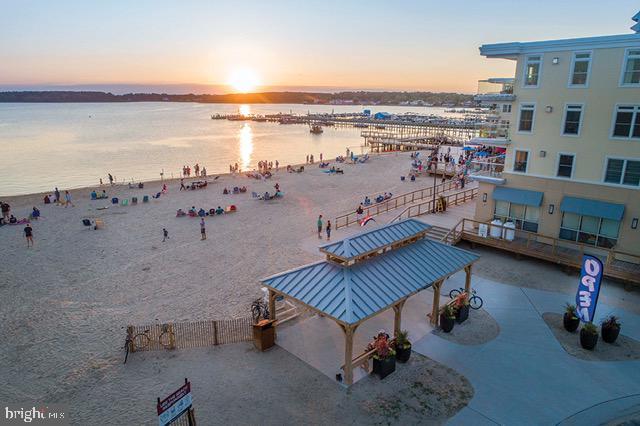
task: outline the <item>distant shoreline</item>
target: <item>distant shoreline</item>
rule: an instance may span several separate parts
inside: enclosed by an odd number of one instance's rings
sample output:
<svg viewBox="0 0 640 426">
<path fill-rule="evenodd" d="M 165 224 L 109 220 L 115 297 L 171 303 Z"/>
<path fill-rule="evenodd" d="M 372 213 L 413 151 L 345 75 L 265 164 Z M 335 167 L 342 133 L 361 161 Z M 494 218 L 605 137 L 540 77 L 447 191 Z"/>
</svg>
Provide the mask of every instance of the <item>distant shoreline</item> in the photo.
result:
<svg viewBox="0 0 640 426">
<path fill-rule="evenodd" d="M 0 103 L 118 103 L 151 102 L 203 103 L 222 104 L 295 104 L 318 105 L 355 105 L 422 106 L 451 107 L 471 106 L 473 95 L 454 93 L 410 92 L 350 92 L 328 93 L 306 92 L 271 92 L 215 95 L 205 94 L 132 93 L 119 95 L 108 92 L 92 91 L 6 91 L 0 93 Z"/>
</svg>

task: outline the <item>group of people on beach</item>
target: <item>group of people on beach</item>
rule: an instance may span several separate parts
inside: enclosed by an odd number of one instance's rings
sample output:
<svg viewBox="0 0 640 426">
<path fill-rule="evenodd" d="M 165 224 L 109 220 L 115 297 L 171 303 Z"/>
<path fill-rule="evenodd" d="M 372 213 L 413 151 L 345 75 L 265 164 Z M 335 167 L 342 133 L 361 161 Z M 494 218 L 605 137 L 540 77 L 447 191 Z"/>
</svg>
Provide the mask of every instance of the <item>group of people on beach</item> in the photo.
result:
<svg viewBox="0 0 640 426">
<path fill-rule="evenodd" d="M 207 177 L 207 172 L 206 167 L 202 166 L 202 167 L 197 163 L 196 163 L 193 168 L 193 176 L 196 177 Z M 191 173 L 192 171 L 191 167 L 187 165 L 183 165 L 182 172 L 182 176 L 185 177 L 191 177 Z"/>
<path fill-rule="evenodd" d="M 274 168 L 274 161 L 269 161 L 263 160 L 258 162 L 258 171 L 261 173 L 271 172 Z M 275 170 L 279 172 L 279 162 L 277 159 L 275 162 Z"/>
<path fill-rule="evenodd" d="M 324 215 L 320 214 L 317 220 L 317 234 L 319 239 L 323 239 L 322 238 L 323 225 L 326 233 L 326 237 L 327 241 L 330 241 L 331 232 L 332 228 L 331 221 L 327 219 L 326 226 L 324 226 L 323 220 L 323 216 Z"/>
<path fill-rule="evenodd" d="M 314 164 L 315 159 L 313 154 L 308 154 L 306 157 L 306 164 Z M 323 155 L 321 152 L 319 156 L 321 163 L 323 160 Z"/>
</svg>

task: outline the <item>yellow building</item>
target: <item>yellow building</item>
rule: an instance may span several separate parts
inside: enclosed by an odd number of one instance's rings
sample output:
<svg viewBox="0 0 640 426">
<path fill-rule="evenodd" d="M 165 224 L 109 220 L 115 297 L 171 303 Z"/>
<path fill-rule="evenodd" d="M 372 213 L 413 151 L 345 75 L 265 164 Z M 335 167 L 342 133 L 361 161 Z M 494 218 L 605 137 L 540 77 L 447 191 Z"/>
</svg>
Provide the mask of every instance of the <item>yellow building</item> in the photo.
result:
<svg viewBox="0 0 640 426">
<path fill-rule="evenodd" d="M 513 222 L 517 228 L 539 233 L 547 236 L 640 255 L 640 92 L 640 30 L 637 23 L 632 34 L 534 42 L 519 42 L 482 45 L 479 53 L 488 58 L 499 58 L 516 61 L 516 71 L 513 79 L 490 79 L 480 82 L 477 100 L 494 108 L 495 119 L 474 142 L 507 148 L 504 160 L 496 158 L 479 163 L 472 174 L 480 183 L 475 216 L 480 221 L 499 220 Z"/>
</svg>

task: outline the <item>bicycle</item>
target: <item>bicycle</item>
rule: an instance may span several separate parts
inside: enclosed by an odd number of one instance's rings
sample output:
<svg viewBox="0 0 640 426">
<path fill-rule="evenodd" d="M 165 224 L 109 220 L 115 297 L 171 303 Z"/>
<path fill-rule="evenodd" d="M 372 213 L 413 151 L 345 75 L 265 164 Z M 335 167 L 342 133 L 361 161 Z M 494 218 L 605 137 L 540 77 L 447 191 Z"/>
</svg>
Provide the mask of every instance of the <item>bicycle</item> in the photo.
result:
<svg viewBox="0 0 640 426">
<path fill-rule="evenodd" d="M 254 324 L 259 322 L 260 318 L 269 319 L 270 316 L 268 304 L 261 298 L 254 301 L 251 306 L 251 313 Z"/>
<path fill-rule="evenodd" d="M 149 336 L 151 330 L 148 329 L 136 334 L 132 338 L 128 333 L 125 343 L 125 363 L 130 351 L 133 352 L 146 349 L 152 341 L 156 341 Z M 175 333 L 170 328 L 169 324 L 163 324 L 161 333 L 158 337 L 157 342 L 165 349 L 173 349 L 175 344 Z"/>
<path fill-rule="evenodd" d="M 469 304 L 472 309 L 476 310 L 480 309 L 483 305 L 483 301 L 481 297 L 477 295 L 475 289 L 471 289 L 471 297 L 469 297 Z M 462 287 L 460 288 L 450 290 L 449 296 L 452 300 L 456 298 L 466 291 Z"/>
</svg>

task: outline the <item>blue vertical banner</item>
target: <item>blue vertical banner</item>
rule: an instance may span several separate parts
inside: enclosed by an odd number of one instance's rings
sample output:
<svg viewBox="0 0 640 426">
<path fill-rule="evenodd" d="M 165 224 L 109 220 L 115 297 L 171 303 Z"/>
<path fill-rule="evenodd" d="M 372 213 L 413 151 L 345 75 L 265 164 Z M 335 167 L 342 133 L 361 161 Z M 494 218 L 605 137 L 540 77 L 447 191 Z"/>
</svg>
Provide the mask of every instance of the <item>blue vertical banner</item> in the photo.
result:
<svg viewBox="0 0 640 426">
<path fill-rule="evenodd" d="M 576 296 L 577 317 L 583 322 L 592 322 L 594 318 L 603 272 L 603 264 L 597 257 L 589 255 L 584 255 L 581 268 L 580 281 Z"/>
</svg>

